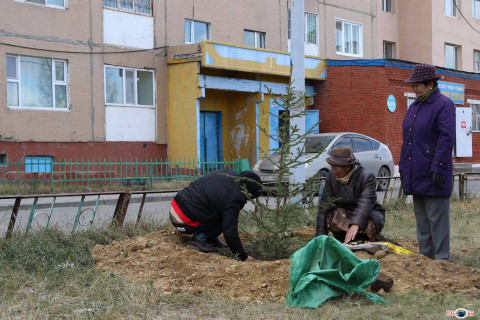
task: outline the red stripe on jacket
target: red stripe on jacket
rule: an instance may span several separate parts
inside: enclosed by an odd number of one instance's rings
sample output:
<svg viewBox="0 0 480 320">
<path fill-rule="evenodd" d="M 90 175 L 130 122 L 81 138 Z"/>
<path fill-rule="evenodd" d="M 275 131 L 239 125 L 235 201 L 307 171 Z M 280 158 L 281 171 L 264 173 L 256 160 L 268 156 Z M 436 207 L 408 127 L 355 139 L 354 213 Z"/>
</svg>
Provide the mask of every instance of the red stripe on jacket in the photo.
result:
<svg viewBox="0 0 480 320">
<path fill-rule="evenodd" d="M 172 206 L 174 210 L 182 221 L 184 223 L 190 226 L 197 226 L 199 225 L 199 221 L 193 221 L 185 215 L 179 207 L 174 198 L 171 203 L 171 207 Z"/>
</svg>

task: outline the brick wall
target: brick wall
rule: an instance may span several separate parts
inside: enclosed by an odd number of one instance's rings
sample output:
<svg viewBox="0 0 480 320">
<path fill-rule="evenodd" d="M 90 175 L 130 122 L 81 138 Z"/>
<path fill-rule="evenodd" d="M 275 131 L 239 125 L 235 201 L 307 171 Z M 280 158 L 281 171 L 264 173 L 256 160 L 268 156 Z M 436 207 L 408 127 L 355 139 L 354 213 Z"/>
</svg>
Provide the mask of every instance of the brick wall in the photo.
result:
<svg viewBox="0 0 480 320">
<path fill-rule="evenodd" d="M 370 136 L 388 145 L 392 153 L 396 165 L 398 165 L 401 150 L 402 138 L 401 124 L 407 111 L 407 98 L 404 93 L 413 93 L 409 85 L 403 82 L 411 75 L 411 69 L 382 65 L 378 66 L 344 65 L 344 66 L 327 66 L 327 80 L 316 84 L 316 95 L 313 107 L 319 110 L 320 124 L 320 132 L 356 132 Z M 465 85 L 465 104 L 456 107 L 468 107 L 467 99 L 480 100 L 480 80 L 445 74 L 443 81 L 457 83 Z M 480 132 L 473 132 L 473 158 L 456 158 L 453 162 L 480 163 Z M 396 111 L 390 112 L 387 107 L 387 99 L 389 95 L 394 95 L 396 103 Z"/>
<path fill-rule="evenodd" d="M 167 158 L 167 146 L 157 144 L 153 142 L 31 142 L 8 142 L 0 141 L 0 155 L 7 155 L 6 162 L 24 162 L 26 156 L 53 156 L 55 161 L 62 161 L 65 159 L 89 159 L 102 160 L 106 159 L 139 160 L 162 159 Z"/>
</svg>

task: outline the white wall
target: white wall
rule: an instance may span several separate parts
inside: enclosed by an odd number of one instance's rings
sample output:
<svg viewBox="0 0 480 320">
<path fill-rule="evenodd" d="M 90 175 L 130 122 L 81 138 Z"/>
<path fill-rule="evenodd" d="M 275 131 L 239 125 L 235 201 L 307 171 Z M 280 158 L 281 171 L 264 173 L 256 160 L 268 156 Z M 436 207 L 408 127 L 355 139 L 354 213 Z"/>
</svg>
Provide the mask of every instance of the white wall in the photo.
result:
<svg viewBox="0 0 480 320">
<path fill-rule="evenodd" d="M 155 141 L 156 123 L 155 109 L 142 107 L 106 106 L 106 141 Z"/>
<path fill-rule="evenodd" d="M 154 22 L 153 17 L 121 12 L 107 9 L 103 10 L 104 21 L 103 25 L 104 43 L 146 49 L 154 48 Z"/>
</svg>

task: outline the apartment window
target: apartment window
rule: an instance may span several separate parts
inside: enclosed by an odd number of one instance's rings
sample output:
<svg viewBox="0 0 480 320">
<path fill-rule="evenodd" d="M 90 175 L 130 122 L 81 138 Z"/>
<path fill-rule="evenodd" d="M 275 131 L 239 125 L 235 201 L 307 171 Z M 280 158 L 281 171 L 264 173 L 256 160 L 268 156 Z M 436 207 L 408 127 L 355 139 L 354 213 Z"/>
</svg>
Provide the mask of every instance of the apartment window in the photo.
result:
<svg viewBox="0 0 480 320">
<path fill-rule="evenodd" d="M 313 13 L 305 13 L 305 42 L 311 44 L 317 44 L 317 25 L 318 15 Z"/>
<path fill-rule="evenodd" d="M 362 25 L 357 23 L 336 19 L 336 50 L 337 54 L 340 54 L 354 56 L 363 56 L 363 51 L 362 44 L 363 38 L 362 29 Z"/>
<path fill-rule="evenodd" d="M 67 61 L 46 58 L 6 55 L 7 79 L 7 106 L 12 107 L 47 108 L 66 109 L 68 105 L 67 78 Z"/>
<path fill-rule="evenodd" d="M 32 3 L 39 4 L 51 7 L 56 7 L 65 8 L 67 0 L 15 0 L 19 2 Z"/>
<path fill-rule="evenodd" d="M 304 25 L 304 39 L 305 43 L 316 44 L 317 44 L 317 31 L 318 19 L 318 15 L 313 13 L 305 13 L 304 20 L 305 18 Z M 291 10 L 289 7 L 288 12 L 288 28 L 287 32 L 289 41 L 291 38 Z"/>
<path fill-rule="evenodd" d="M 382 0 L 382 9 L 385 13 L 386 12 L 392 13 L 392 4 L 393 0 Z"/>
<path fill-rule="evenodd" d="M 480 19 L 480 0 L 472 0 L 472 14 L 474 18 L 479 19 Z"/>
<path fill-rule="evenodd" d="M 148 15 L 152 15 L 152 4 L 153 0 L 103 0 L 103 6 L 107 8 L 111 8 L 129 12 Z"/>
<path fill-rule="evenodd" d="M 480 71 L 480 51 L 474 50 L 473 56 L 474 68 L 475 71 Z"/>
<path fill-rule="evenodd" d="M 265 48 L 265 33 L 261 32 L 254 31 L 244 30 L 244 45 L 249 46 L 260 48 Z"/>
<path fill-rule="evenodd" d="M 109 66 L 105 66 L 105 100 L 106 104 L 113 105 L 149 106 L 154 106 L 154 75 L 153 71 L 145 70 L 141 70 Z"/>
<path fill-rule="evenodd" d="M 33 172 L 40 173 L 51 172 L 52 170 L 53 157 L 51 156 L 26 156 L 25 159 L 25 172 Z"/>
<path fill-rule="evenodd" d="M 407 92 L 403 95 L 406 96 L 407 100 L 407 110 L 413 102 L 417 99 L 415 93 Z"/>
<path fill-rule="evenodd" d="M 417 97 L 407 97 L 407 110 L 414 101 L 415 103 L 416 98 Z"/>
<path fill-rule="evenodd" d="M 480 131 L 480 104 L 471 104 L 472 112 L 472 131 Z"/>
<path fill-rule="evenodd" d="M 384 59 L 394 59 L 395 57 L 395 43 L 391 42 L 384 41 L 383 44 L 383 53 Z"/>
<path fill-rule="evenodd" d="M 457 17 L 457 3 L 460 1 L 458 0 L 444 0 L 444 14 L 451 17 Z"/>
<path fill-rule="evenodd" d="M 447 68 L 454 69 L 458 69 L 458 47 L 454 45 L 445 44 L 445 67 Z"/>
<path fill-rule="evenodd" d="M 204 39 L 210 39 L 210 24 L 208 23 L 190 20 L 185 20 L 185 43 L 199 43 Z"/>
</svg>

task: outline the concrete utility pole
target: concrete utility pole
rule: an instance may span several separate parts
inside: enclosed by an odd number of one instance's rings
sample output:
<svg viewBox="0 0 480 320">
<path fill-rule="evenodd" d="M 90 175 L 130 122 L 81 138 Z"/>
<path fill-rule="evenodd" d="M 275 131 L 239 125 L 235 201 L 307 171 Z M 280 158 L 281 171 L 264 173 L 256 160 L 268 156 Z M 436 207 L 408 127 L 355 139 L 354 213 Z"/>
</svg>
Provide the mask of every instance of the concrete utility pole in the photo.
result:
<svg viewBox="0 0 480 320">
<path fill-rule="evenodd" d="M 297 96 L 303 96 L 305 91 L 304 49 L 304 0 L 292 0 L 291 19 L 291 50 L 292 72 L 292 78 L 294 91 Z M 289 180 L 290 184 L 305 183 L 305 165 L 303 164 L 290 169 L 291 175 Z M 303 136 L 305 132 L 305 116 L 291 118 L 291 126 L 295 126 L 299 129 L 298 134 Z M 305 107 L 303 102 L 297 109 L 291 111 L 291 113 L 299 113 L 303 111 Z M 293 157 L 296 157 L 300 152 L 301 145 L 292 149 Z M 303 155 L 298 161 L 302 162 L 306 159 Z M 301 196 L 299 194 L 299 199 L 291 199 L 295 202 L 300 200 Z"/>
</svg>

